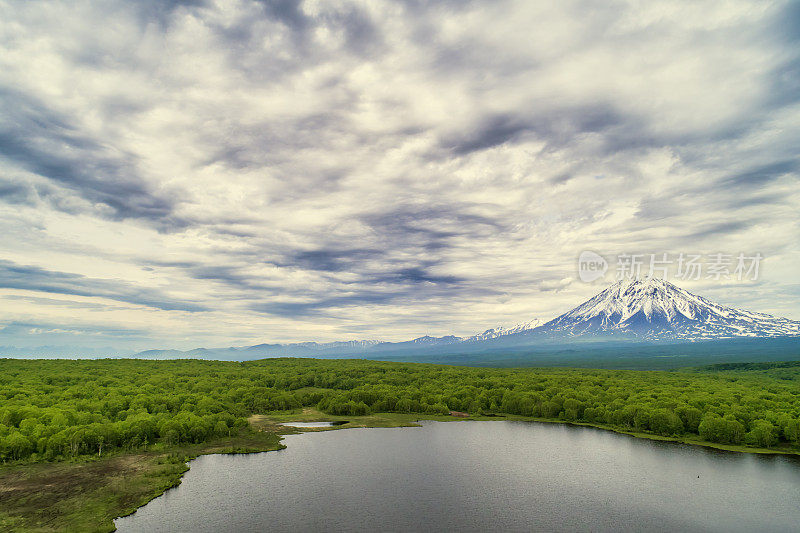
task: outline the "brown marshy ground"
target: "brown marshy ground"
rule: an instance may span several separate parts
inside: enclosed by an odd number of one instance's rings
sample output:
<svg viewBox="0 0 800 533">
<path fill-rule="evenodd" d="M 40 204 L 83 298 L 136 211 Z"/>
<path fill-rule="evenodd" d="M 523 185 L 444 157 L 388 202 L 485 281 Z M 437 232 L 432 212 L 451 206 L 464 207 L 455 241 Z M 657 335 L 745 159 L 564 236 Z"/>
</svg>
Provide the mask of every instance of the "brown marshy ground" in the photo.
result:
<svg viewBox="0 0 800 533">
<path fill-rule="evenodd" d="M 225 439 L 203 445 L 178 446 L 141 452 L 120 454 L 97 458 L 86 458 L 73 462 L 27 464 L 0 467 L 0 531 L 114 531 L 113 518 L 131 513 L 166 490 L 180 483 L 180 477 L 188 468 L 185 462 L 199 455 L 210 453 L 239 453 L 274 450 L 282 447 L 279 436 L 273 433 L 256 433 Z"/>
</svg>

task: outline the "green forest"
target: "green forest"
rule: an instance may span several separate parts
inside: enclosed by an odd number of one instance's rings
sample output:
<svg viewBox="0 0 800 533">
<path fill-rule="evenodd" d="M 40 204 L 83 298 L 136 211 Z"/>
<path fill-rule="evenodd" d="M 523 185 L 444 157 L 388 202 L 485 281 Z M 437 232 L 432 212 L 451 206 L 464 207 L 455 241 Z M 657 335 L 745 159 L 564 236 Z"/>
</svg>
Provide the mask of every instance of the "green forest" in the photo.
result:
<svg viewBox="0 0 800 533">
<path fill-rule="evenodd" d="M 0 460 L 4 463 L 47 462 L 142 448 L 203 442 L 248 431 L 248 415 L 313 407 L 328 414 L 354 416 L 380 412 L 442 414 L 456 411 L 479 415 L 517 415 L 531 418 L 586 423 L 622 430 L 672 437 L 688 436 L 708 442 L 790 450 L 800 450 L 800 362 L 750 365 L 725 365 L 682 371 L 640 371 L 572 369 L 498 369 L 351 360 L 275 359 L 248 362 L 110 360 L 4 360 L 0 360 Z"/>
</svg>

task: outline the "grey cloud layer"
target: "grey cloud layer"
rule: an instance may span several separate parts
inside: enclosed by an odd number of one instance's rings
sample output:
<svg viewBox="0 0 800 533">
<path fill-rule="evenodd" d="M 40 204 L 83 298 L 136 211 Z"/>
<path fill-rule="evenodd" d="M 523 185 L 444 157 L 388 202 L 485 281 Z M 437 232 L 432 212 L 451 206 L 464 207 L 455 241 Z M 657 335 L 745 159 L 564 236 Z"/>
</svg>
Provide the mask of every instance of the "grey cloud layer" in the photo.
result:
<svg viewBox="0 0 800 533">
<path fill-rule="evenodd" d="M 471 333 L 484 327 L 556 314 L 597 289 L 574 281 L 574 260 L 582 249 L 602 252 L 759 251 L 768 257 L 757 298 L 728 290 L 725 304 L 767 303 L 761 310 L 799 317 L 794 269 L 800 257 L 800 183 L 800 10 L 794 1 L 765 4 L 740 0 L 717 6 L 676 1 L 544 4 L 527 2 L 328 2 L 292 0 L 216 2 L 196 1 L 123 3 L 0 2 L 0 113 L 0 290 L 6 290 L 4 320 L 19 341 L 29 342 L 39 322 L 79 331 L 128 331 L 136 347 L 148 331 L 155 346 L 192 347 L 200 333 L 208 344 L 371 337 L 400 339 L 419 334 Z M 92 299 L 110 311 L 72 323 L 76 302 L 44 303 L 47 293 Z M 706 283 L 696 288 L 725 293 L 721 287 Z"/>
<path fill-rule="evenodd" d="M 153 194 L 141 181 L 137 173 L 135 156 L 121 152 L 103 144 L 103 139 L 95 139 L 82 133 L 70 122 L 71 118 L 52 111 L 43 103 L 10 89 L 0 90 L 0 154 L 5 160 L 47 180 L 44 185 L 35 184 L 27 189 L 19 184 L 7 185 L 9 200 L 33 201 L 33 196 L 50 202 L 54 207 L 74 212 L 76 203 L 65 202 L 65 198 L 73 194 L 88 203 L 87 207 L 107 216 L 120 219 L 143 218 L 160 224 L 176 222 L 172 220 L 173 203 L 170 199 Z"/>
<path fill-rule="evenodd" d="M 121 280 L 88 278 L 82 275 L 48 270 L 34 266 L 22 265 L 0 260 L 0 287 L 37 292 L 102 298 L 169 311 L 177 310 L 195 312 L 207 310 L 204 306 L 195 303 L 171 299 L 158 291 L 134 286 Z"/>
</svg>

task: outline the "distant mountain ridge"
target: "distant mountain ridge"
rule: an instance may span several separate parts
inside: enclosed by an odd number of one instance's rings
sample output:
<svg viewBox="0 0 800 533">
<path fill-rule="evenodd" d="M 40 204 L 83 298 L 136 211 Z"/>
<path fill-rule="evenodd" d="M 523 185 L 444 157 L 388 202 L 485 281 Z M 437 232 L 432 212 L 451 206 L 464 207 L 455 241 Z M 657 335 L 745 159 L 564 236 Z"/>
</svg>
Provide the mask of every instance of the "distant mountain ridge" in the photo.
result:
<svg viewBox="0 0 800 533">
<path fill-rule="evenodd" d="M 469 342 L 473 342 L 497 338 L 508 335 L 511 335 L 535 329 L 543 323 L 538 319 L 533 319 L 533 320 L 507 328 L 502 326 L 497 326 L 494 328 L 489 329 L 480 334 L 469 337 L 462 338 L 463 341 Z"/>
<path fill-rule="evenodd" d="M 440 337 L 424 336 L 401 342 L 390 342 L 374 340 L 360 340 L 319 343 L 314 341 L 283 344 L 260 344 L 252 346 L 223 348 L 218 349 L 200 348 L 185 351 L 175 350 L 148 350 L 137 353 L 134 357 L 162 359 L 183 358 L 215 358 L 239 360 L 272 357 L 335 357 L 344 355 L 357 357 L 368 354 L 404 352 L 410 350 L 424 350 L 430 348 L 479 343 L 489 339 L 495 339 L 527 331 L 541 324 L 541 320 L 536 319 L 508 328 L 500 326 L 486 330 L 483 333 L 467 337 L 449 335 Z"/>
<path fill-rule="evenodd" d="M 644 280 L 635 279 L 618 281 L 577 307 L 545 323 L 535 319 L 510 327 L 498 326 L 469 337 L 447 336 L 439 337 L 425 336 L 402 342 L 386 342 L 374 340 L 362 340 L 324 343 L 308 342 L 285 344 L 261 344 L 248 347 L 181 351 L 173 350 L 148 350 L 135 356 L 149 358 L 215 358 L 240 360 L 283 356 L 304 357 L 377 357 L 429 352 L 454 353 L 501 349 L 505 346 L 519 346 L 580 341 L 617 340 L 645 342 L 800 336 L 800 322 L 765 314 L 740 310 L 714 303 L 661 279 L 649 278 Z"/>
</svg>

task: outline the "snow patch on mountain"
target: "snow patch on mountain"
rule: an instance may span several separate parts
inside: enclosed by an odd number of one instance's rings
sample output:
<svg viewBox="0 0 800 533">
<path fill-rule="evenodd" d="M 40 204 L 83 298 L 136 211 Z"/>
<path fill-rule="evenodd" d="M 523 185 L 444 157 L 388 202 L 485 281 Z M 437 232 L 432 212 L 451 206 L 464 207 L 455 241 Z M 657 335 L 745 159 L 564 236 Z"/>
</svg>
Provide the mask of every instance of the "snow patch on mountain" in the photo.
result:
<svg viewBox="0 0 800 533">
<path fill-rule="evenodd" d="M 486 330 L 482 333 L 465 338 L 464 341 L 470 342 L 474 342 L 486 340 L 524 332 L 532 330 L 538 327 L 543 323 L 538 319 L 534 319 L 527 322 L 521 323 L 511 327 L 498 326 Z"/>
<path fill-rule="evenodd" d="M 434 337 L 426 335 L 422 337 L 416 338 L 408 342 L 412 344 L 428 346 L 432 345 L 449 344 L 460 342 L 463 340 L 461 337 L 451 335 L 440 337 Z"/>
<path fill-rule="evenodd" d="M 288 347 L 298 347 L 322 350 L 343 348 L 367 349 L 381 343 L 381 341 L 375 340 L 352 340 L 348 341 L 338 341 L 322 343 L 314 342 L 303 342 L 287 344 Z"/>
</svg>

